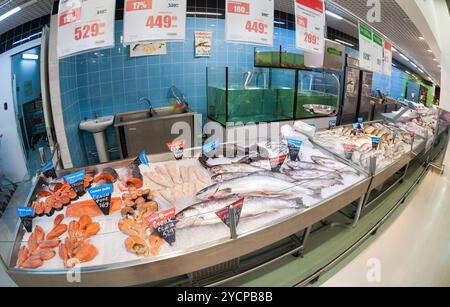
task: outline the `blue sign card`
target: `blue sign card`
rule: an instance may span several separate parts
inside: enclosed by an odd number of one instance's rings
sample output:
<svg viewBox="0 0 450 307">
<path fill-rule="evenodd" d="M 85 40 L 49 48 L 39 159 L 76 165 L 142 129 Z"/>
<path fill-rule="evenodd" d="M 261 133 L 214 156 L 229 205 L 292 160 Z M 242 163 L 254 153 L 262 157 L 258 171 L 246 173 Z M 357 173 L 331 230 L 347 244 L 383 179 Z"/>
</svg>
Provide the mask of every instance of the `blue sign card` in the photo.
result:
<svg viewBox="0 0 450 307">
<path fill-rule="evenodd" d="M 312 127 L 316 127 L 316 124 L 312 123 L 307 124 Z"/>
<path fill-rule="evenodd" d="M 354 129 L 360 129 L 360 124 L 358 123 L 354 123 L 352 124 Z"/>
<path fill-rule="evenodd" d="M 381 140 L 381 139 L 377 137 L 373 137 L 372 140 L 372 147 L 374 150 L 378 149 L 378 146 Z"/>
<path fill-rule="evenodd" d="M 49 178 L 56 179 L 57 177 L 55 169 L 52 161 L 48 161 L 45 165 L 40 168 L 40 172 L 47 178 Z"/>
<path fill-rule="evenodd" d="M 220 144 L 221 143 L 217 140 L 213 140 L 215 141 L 212 141 L 203 145 L 202 148 L 203 153 L 208 156 L 210 156 L 219 148 Z"/>
<path fill-rule="evenodd" d="M 337 124 L 337 121 L 335 120 L 330 120 L 329 123 L 329 129 L 335 128 Z"/>
<path fill-rule="evenodd" d="M 359 117 L 358 120 L 359 125 L 360 124 L 363 123 L 364 119 L 363 117 Z"/>
<path fill-rule="evenodd" d="M 147 155 L 145 151 L 142 151 L 138 156 L 132 163 L 138 166 L 142 164 L 149 166 L 149 161 L 147 157 Z"/>
<path fill-rule="evenodd" d="M 398 135 L 397 132 L 393 132 L 392 135 L 392 136 L 394 143 Z"/>
<path fill-rule="evenodd" d="M 290 160 L 292 161 L 296 161 L 298 158 L 301 146 L 303 145 L 303 142 L 299 140 L 290 138 L 287 138 L 289 152 Z"/>
<path fill-rule="evenodd" d="M 164 238 L 165 241 L 170 245 L 171 245 L 175 242 L 176 238 L 176 230 L 175 221 L 171 220 L 167 220 L 161 224 L 156 227 L 156 230 L 159 235 Z"/>
<path fill-rule="evenodd" d="M 21 221 L 27 232 L 32 232 L 32 222 L 34 214 L 34 208 L 25 206 L 20 206 L 22 207 L 16 207 L 16 211 L 21 220 Z"/>
<path fill-rule="evenodd" d="M 85 171 L 84 169 L 74 173 L 64 176 L 64 178 L 66 181 L 73 189 L 77 194 L 79 196 L 81 196 L 85 194 L 84 182 L 85 176 Z"/>
<path fill-rule="evenodd" d="M 111 195 L 113 190 L 113 186 L 112 184 L 109 184 L 105 185 L 88 189 L 88 192 L 93 200 L 94 200 L 99 208 L 100 208 L 104 215 L 109 215 L 110 208 L 111 202 Z"/>
</svg>

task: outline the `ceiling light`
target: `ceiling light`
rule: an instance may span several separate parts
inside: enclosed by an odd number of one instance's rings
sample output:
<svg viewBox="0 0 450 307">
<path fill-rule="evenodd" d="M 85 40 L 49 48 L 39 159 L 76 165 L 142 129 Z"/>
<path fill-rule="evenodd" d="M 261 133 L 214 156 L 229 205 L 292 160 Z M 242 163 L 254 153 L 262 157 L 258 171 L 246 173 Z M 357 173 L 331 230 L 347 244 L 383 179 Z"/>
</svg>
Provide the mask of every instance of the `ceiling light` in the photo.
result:
<svg viewBox="0 0 450 307">
<path fill-rule="evenodd" d="M 433 60 L 437 62 L 439 60 L 435 58 Z"/>
<path fill-rule="evenodd" d="M 425 40 L 425 38 L 421 36 L 418 38 L 421 40 Z"/>
<path fill-rule="evenodd" d="M 355 47 L 353 46 L 355 45 L 348 42 L 338 39 L 335 39 L 335 41 L 351 47 Z"/>
<path fill-rule="evenodd" d="M 220 13 L 204 12 L 185 12 L 188 14 L 197 15 L 214 16 L 221 16 L 224 14 Z"/>
<path fill-rule="evenodd" d="M 420 68 L 418 68 L 419 72 L 424 73 L 424 71 Z"/>
<path fill-rule="evenodd" d="M 32 35 L 31 35 L 28 37 L 15 42 L 13 42 L 13 45 L 19 44 L 25 41 L 31 40 L 32 38 L 42 34 L 42 32 L 37 32 L 39 33 L 36 33 Z"/>
<path fill-rule="evenodd" d="M 17 7 L 11 10 L 0 16 L 0 21 L 4 21 L 3 20 L 18 12 L 21 10 L 21 6 Z"/>
<path fill-rule="evenodd" d="M 410 63 L 413 67 L 418 68 L 418 67 L 415 63 L 414 64 L 411 60 Z"/>
<path fill-rule="evenodd" d="M 407 57 L 401 53 L 399 53 L 400 56 L 407 61 L 410 61 L 408 57 Z"/>
<path fill-rule="evenodd" d="M 426 50 L 430 53 L 434 52 L 430 49 Z"/>
<path fill-rule="evenodd" d="M 441 65 L 437 65 L 438 68 L 441 68 Z"/>
<path fill-rule="evenodd" d="M 279 21 L 274 21 L 275 24 L 285 25 L 285 22 Z"/>
<path fill-rule="evenodd" d="M 326 10 L 326 14 L 329 16 L 333 17 L 339 20 L 343 20 L 343 16 L 342 18 L 341 16 L 334 13 L 328 10 Z"/>
<path fill-rule="evenodd" d="M 22 55 L 22 59 L 31 60 L 37 60 L 39 59 L 39 55 L 35 54 L 31 54 L 25 53 L 23 54 Z"/>
</svg>

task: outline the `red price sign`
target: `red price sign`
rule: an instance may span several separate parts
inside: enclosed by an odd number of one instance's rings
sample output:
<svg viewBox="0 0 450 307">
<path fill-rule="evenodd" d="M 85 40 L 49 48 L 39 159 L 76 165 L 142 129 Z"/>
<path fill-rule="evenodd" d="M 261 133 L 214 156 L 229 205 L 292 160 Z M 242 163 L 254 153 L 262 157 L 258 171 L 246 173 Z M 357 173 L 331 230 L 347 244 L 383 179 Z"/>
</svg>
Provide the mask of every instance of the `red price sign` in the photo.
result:
<svg viewBox="0 0 450 307">
<path fill-rule="evenodd" d="M 236 2 L 233 1 L 228 3 L 228 13 L 240 14 L 245 15 L 249 15 L 250 13 L 250 3 Z"/>
<path fill-rule="evenodd" d="M 146 26 L 152 28 L 161 28 L 159 29 L 165 28 L 169 28 L 176 27 L 175 23 L 173 22 L 177 20 L 177 16 L 167 16 L 169 15 L 164 16 L 158 15 L 160 16 L 149 16 L 147 20 Z"/>
<path fill-rule="evenodd" d="M 148 10 L 152 9 L 152 0 L 130 0 L 126 2 L 126 10 L 127 12 L 143 10 Z"/>
<path fill-rule="evenodd" d="M 304 33 L 304 41 L 307 43 L 317 45 L 319 44 L 319 40 L 320 40 L 318 36 L 310 33 L 305 32 L 307 33 Z"/>
<path fill-rule="evenodd" d="M 159 225 L 165 221 L 170 220 L 175 218 L 176 213 L 176 209 L 175 208 L 171 208 L 164 211 L 156 213 L 145 218 L 145 222 L 150 226 L 154 228 L 155 228 Z"/>
<path fill-rule="evenodd" d="M 253 21 L 247 21 L 246 26 L 245 24 L 245 29 L 250 32 L 253 32 L 262 34 L 266 34 L 267 32 L 267 25 L 261 22 Z"/>
<path fill-rule="evenodd" d="M 105 34 L 104 30 L 105 28 L 105 23 L 91 23 L 93 24 L 89 24 L 75 28 L 75 40 L 80 41 L 78 40 L 87 39 L 92 37 L 96 37 Z"/>
<path fill-rule="evenodd" d="M 64 12 L 60 14 L 59 21 L 59 25 L 60 27 L 76 22 L 80 21 L 81 17 L 81 7 L 79 7 Z"/>
</svg>

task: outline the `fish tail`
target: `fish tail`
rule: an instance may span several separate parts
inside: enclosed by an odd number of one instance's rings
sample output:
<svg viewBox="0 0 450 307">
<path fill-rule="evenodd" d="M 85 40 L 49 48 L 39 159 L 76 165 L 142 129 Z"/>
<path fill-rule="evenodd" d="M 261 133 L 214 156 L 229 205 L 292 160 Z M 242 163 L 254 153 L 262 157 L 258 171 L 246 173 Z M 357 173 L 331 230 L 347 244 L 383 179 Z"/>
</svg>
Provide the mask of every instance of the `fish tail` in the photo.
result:
<svg viewBox="0 0 450 307">
<path fill-rule="evenodd" d="M 293 198 L 295 199 L 291 199 L 295 202 L 295 209 L 300 209 L 305 207 L 303 202 L 303 198 Z"/>
<path fill-rule="evenodd" d="M 210 169 L 211 167 L 212 166 L 208 164 L 206 159 L 203 155 L 199 157 L 198 160 L 203 167 L 207 169 Z"/>
</svg>

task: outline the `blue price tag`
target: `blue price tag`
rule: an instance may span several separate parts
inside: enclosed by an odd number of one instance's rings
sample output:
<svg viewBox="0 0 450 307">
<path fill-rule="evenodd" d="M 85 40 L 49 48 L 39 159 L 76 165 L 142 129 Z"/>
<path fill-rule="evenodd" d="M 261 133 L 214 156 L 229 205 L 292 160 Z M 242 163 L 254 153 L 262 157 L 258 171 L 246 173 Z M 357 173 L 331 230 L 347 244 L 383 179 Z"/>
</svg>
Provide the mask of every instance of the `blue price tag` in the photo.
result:
<svg viewBox="0 0 450 307">
<path fill-rule="evenodd" d="M 109 213 L 111 202 L 111 196 L 113 189 L 113 185 L 111 184 L 107 184 L 109 185 L 105 185 L 88 189 L 88 192 L 99 208 L 100 208 L 104 215 L 109 215 Z"/>
<path fill-rule="evenodd" d="M 147 166 L 149 165 L 149 163 L 146 152 L 144 151 L 142 151 L 139 155 L 139 159 L 141 163 Z"/>
<path fill-rule="evenodd" d="M 208 154 L 214 151 L 220 146 L 220 142 L 218 140 L 214 140 L 214 141 L 204 144 L 202 148 L 204 154 Z"/>
<path fill-rule="evenodd" d="M 64 176 L 64 178 L 77 194 L 79 196 L 81 196 L 85 194 L 84 181 L 85 175 L 85 171 L 84 169 L 74 173 Z"/>
<path fill-rule="evenodd" d="M 354 129 L 359 129 L 360 128 L 360 124 L 359 123 L 355 123 L 353 124 L 352 124 Z"/>
<path fill-rule="evenodd" d="M 303 142 L 297 139 L 289 138 L 287 138 L 288 146 L 291 146 L 289 145 L 300 148 L 303 144 Z"/>
<path fill-rule="evenodd" d="M 381 139 L 377 137 L 373 137 L 372 140 L 372 142 L 376 143 L 380 143 Z"/>
<path fill-rule="evenodd" d="M 20 218 L 29 216 L 33 216 L 34 214 L 34 208 L 25 206 L 18 206 L 20 207 L 16 207 L 16 211 L 18 215 Z"/>
<path fill-rule="evenodd" d="M 48 161 L 45 165 L 40 168 L 40 173 L 44 175 L 45 177 L 50 178 L 56 179 L 57 177 L 55 169 L 52 161 Z"/>
<path fill-rule="evenodd" d="M 364 119 L 363 117 L 359 117 L 358 120 L 359 125 L 360 124 L 363 123 Z"/>
<path fill-rule="evenodd" d="M 329 123 L 330 128 L 331 127 L 335 127 L 337 124 L 336 120 L 330 120 Z"/>
</svg>

